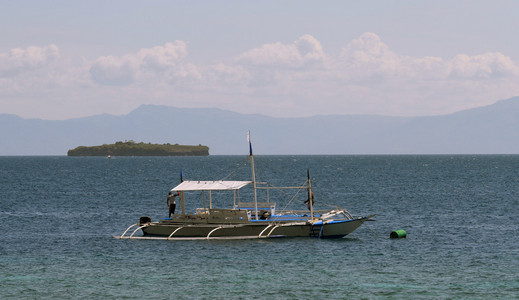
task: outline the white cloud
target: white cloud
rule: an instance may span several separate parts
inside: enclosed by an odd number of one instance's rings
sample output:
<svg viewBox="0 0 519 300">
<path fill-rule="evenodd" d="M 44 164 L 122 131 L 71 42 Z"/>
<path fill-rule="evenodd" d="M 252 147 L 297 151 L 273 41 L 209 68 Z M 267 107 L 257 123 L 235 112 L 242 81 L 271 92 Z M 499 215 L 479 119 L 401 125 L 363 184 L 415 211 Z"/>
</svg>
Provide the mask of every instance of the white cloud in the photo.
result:
<svg viewBox="0 0 519 300">
<path fill-rule="evenodd" d="M 503 77 L 508 77 L 510 76 L 515 77 L 519 75 L 519 68 L 510 58 L 500 53 L 486 53 L 482 55 L 470 56 L 463 54 L 458 55 L 452 59 L 449 63 L 451 70 L 451 76 L 454 78 L 480 78 Z"/>
<path fill-rule="evenodd" d="M 204 77 L 202 82 L 204 83 L 204 89 L 210 90 L 227 91 L 234 90 L 239 93 L 243 92 L 244 87 L 251 79 L 251 73 L 245 68 L 241 66 L 235 66 L 227 65 L 222 63 L 218 63 L 218 64 L 207 67 L 202 70 Z"/>
<path fill-rule="evenodd" d="M 84 62 L 77 58 L 74 62 L 67 58 L 63 58 L 57 45 L 52 44 L 45 46 L 31 46 L 24 49 L 12 49 L 6 53 L 0 53 L 0 105 L 7 104 L 16 106 L 16 99 L 33 99 L 32 101 L 44 103 L 48 96 L 53 91 L 68 91 L 73 88 L 87 84 L 85 73 L 86 70 Z M 28 104 L 27 106 L 20 109 L 30 111 L 38 106 L 33 104 Z M 17 105 L 23 105 L 21 102 Z"/>
<path fill-rule="evenodd" d="M 178 77 L 183 78 L 188 77 L 191 73 L 195 77 L 199 76 L 194 65 L 186 66 L 182 66 L 181 63 L 187 55 L 187 44 L 183 41 L 176 41 L 172 43 L 167 43 L 163 46 L 158 46 L 151 48 L 144 48 L 135 53 L 128 54 L 120 57 L 108 56 L 99 57 L 92 65 L 90 72 L 92 80 L 97 83 L 105 85 L 128 85 L 137 80 L 144 80 L 147 78 L 154 80 L 158 77 L 166 78 L 170 81 L 174 81 Z"/>
<path fill-rule="evenodd" d="M 90 72 L 92 80 L 100 84 L 113 85 L 126 85 L 132 83 L 135 79 L 138 66 L 138 62 L 132 57 L 121 57 L 105 56 L 97 59 L 91 67 Z"/>
<path fill-rule="evenodd" d="M 378 35 L 369 32 L 363 34 L 358 38 L 350 42 L 342 51 L 342 57 L 351 64 L 357 65 L 367 63 L 378 63 L 389 60 L 395 59 L 396 55 L 390 51 L 387 45 L 382 42 Z"/>
<path fill-rule="evenodd" d="M 391 51 L 388 46 L 381 41 L 380 37 L 373 33 L 364 33 L 359 38 L 352 41 L 341 52 L 341 66 L 352 80 L 376 78 L 382 77 L 386 80 L 405 79 L 421 80 L 426 79 L 442 80 L 463 79 L 475 79 L 497 77 L 515 77 L 519 75 L 518 66 L 508 57 L 500 53 L 488 53 L 472 56 L 461 54 L 449 60 L 445 60 L 439 57 L 428 56 L 424 58 L 399 55 Z"/>
<path fill-rule="evenodd" d="M 259 48 L 250 50 L 240 55 L 237 60 L 239 63 L 260 66 L 280 68 L 298 68 L 324 64 L 325 56 L 321 43 L 310 35 L 304 35 L 297 40 L 290 44 L 283 44 L 279 42 L 271 44 L 266 44 Z"/>
<path fill-rule="evenodd" d="M 319 41 L 312 36 L 307 34 L 301 37 L 294 43 L 298 50 L 299 55 L 304 63 L 309 64 L 318 63 L 316 64 L 322 63 L 326 58 L 322 46 Z"/>
<path fill-rule="evenodd" d="M 16 48 L 9 51 L 9 53 L 0 53 L 0 77 L 10 77 L 24 72 L 33 70 L 44 67 L 46 65 L 56 60 L 60 57 L 60 53 L 58 47 L 53 44 L 42 47 L 31 46 L 24 49 Z"/>
<path fill-rule="evenodd" d="M 163 46 L 159 46 L 147 49 L 141 49 L 135 56 L 141 63 L 143 68 L 146 68 L 156 70 L 162 70 L 174 67 L 187 56 L 187 44 L 183 41 L 176 41 L 173 43 L 167 43 Z"/>
</svg>

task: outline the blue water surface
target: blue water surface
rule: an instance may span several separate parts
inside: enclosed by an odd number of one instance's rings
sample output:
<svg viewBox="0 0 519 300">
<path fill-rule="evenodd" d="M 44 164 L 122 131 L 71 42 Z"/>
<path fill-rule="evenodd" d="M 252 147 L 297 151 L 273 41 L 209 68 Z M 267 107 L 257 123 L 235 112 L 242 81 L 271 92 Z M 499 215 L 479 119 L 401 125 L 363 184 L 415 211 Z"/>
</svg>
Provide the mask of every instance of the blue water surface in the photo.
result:
<svg viewBox="0 0 519 300">
<path fill-rule="evenodd" d="M 247 158 L 239 156 L 179 157 L 116 157 L 112 159 L 97 157 L 0 157 L 0 268 L 0 299 L 68 298 L 235 299 L 263 298 L 292 299 L 316 297 L 334 299 L 477 299 L 516 298 L 519 293 L 519 280 L 516 274 L 519 269 L 519 155 L 448 156 L 255 156 L 257 180 L 270 182 L 275 186 L 303 185 L 309 168 L 318 208 L 343 207 L 355 215 L 377 214 L 375 222 L 369 222 L 345 238 L 336 240 L 304 238 L 220 241 L 153 241 L 112 239 L 144 215 L 156 220 L 167 216 L 166 197 L 168 190 L 178 183 L 181 169 L 186 179 L 207 180 L 249 180 L 251 176 Z M 284 191 L 268 195 L 282 207 L 304 209 L 305 192 L 295 194 Z M 225 195 L 214 194 L 213 207 L 225 207 L 231 205 Z M 403 228 L 408 234 L 407 239 L 389 240 L 389 232 Z M 195 201 L 186 205 L 187 210 L 193 210 L 202 204 Z M 246 198 L 251 192 L 244 191 L 239 197 Z"/>
</svg>

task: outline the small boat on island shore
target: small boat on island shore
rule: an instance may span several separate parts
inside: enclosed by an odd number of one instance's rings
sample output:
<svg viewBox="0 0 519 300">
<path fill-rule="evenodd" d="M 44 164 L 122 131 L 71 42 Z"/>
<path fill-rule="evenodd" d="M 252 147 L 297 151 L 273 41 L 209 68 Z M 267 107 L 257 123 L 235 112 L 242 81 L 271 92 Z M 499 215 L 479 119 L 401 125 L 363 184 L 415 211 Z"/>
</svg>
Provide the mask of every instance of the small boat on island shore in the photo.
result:
<svg viewBox="0 0 519 300">
<path fill-rule="evenodd" d="M 341 238 L 353 232 L 374 215 L 367 216 L 353 217 L 347 210 L 337 207 L 331 210 L 314 210 L 314 199 L 309 171 L 307 171 L 307 180 L 303 185 L 294 187 L 274 187 L 255 181 L 254 158 L 249 134 L 250 163 L 252 175 L 252 180 L 242 181 L 229 181 L 225 180 L 211 181 L 194 181 L 181 179 L 181 183 L 170 191 L 178 195 L 181 208 L 181 213 L 174 214 L 169 218 L 152 221 L 150 217 L 145 216 L 140 218 L 138 222 L 128 227 L 121 236 L 112 236 L 119 239 L 158 239 L 167 240 L 228 239 L 246 239 L 292 237 Z M 271 202 L 268 196 L 269 191 L 277 189 L 289 189 L 306 190 L 307 196 L 305 203 L 308 210 L 277 210 L 275 202 Z M 212 208 L 212 192 L 226 192 L 229 196 L 229 202 L 232 201 L 232 208 Z M 185 207 L 186 199 L 193 194 L 202 195 L 203 208 L 199 208 L 193 213 L 187 213 Z M 239 191 L 248 186 L 252 186 L 251 201 L 241 202 Z M 257 190 L 267 190 L 267 200 L 259 203 Z M 209 199 L 209 207 L 206 207 L 206 193 Z M 142 236 L 136 234 L 139 230 L 143 232 Z"/>
</svg>

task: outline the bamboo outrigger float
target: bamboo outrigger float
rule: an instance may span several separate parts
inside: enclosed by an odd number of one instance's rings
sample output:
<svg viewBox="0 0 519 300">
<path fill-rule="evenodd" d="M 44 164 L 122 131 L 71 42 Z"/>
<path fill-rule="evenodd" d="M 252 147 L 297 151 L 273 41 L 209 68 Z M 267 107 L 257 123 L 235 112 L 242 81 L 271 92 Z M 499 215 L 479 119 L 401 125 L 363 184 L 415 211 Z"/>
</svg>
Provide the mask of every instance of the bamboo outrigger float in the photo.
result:
<svg viewBox="0 0 519 300">
<path fill-rule="evenodd" d="M 206 239 L 251 239 L 293 237 L 341 238 L 351 233 L 373 216 L 354 217 L 346 210 L 339 208 L 323 211 L 314 210 L 313 195 L 309 172 L 307 173 L 308 179 L 304 186 L 292 187 L 259 187 L 255 177 L 254 160 L 249 137 L 250 157 L 252 177 L 252 181 L 183 181 L 170 191 L 179 193 L 182 212 L 169 218 L 153 222 L 150 217 L 141 217 L 138 223 L 132 225 L 120 236 L 114 236 L 114 238 L 127 239 L 193 240 Z M 308 195 L 307 203 L 309 211 L 276 210 L 276 204 L 272 202 L 258 202 L 257 195 L 257 189 L 302 189 L 307 189 Z M 233 193 L 233 207 L 227 209 L 213 208 L 211 195 L 212 191 L 227 191 Z M 202 190 L 204 197 L 204 207 L 197 209 L 195 213 L 186 213 L 185 207 L 186 193 Z M 252 184 L 253 194 L 253 202 L 241 202 L 239 198 L 239 190 Z M 206 208 L 205 192 L 209 192 L 209 208 Z M 143 236 L 135 235 L 139 230 L 143 232 Z"/>
</svg>

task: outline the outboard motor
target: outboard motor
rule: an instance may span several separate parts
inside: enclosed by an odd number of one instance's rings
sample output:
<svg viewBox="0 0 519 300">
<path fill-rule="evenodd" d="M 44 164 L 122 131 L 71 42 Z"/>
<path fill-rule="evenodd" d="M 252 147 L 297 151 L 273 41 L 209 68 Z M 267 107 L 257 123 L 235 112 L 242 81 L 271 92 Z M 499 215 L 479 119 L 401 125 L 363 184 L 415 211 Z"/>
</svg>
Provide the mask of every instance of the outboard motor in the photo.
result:
<svg viewBox="0 0 519 300">
<path fill-rule="evenodd" d="M 151 218 L 146 216 L 142 216 L 144 217 L 140 217 L 139 221 L 139 225 L 141 226 L 148 223 L 151 223 Z"/>
<path fill-rule="evenodd" d="M 269 218 L 270 216 L 270 212 L 266 210 L 261 210 L 259 214 L 260 214 L 260 218 L 261 220 L 265 220 Z"/>
</svg>

